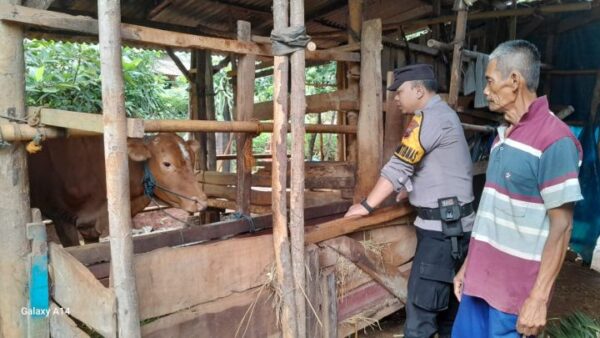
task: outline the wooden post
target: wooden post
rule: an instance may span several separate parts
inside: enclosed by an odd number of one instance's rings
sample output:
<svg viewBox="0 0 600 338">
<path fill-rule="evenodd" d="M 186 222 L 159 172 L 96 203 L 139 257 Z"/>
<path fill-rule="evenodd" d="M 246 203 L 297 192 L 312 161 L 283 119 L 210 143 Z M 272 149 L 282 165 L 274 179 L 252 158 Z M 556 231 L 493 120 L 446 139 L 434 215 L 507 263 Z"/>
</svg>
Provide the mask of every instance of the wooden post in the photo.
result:
<svg viewBox="0 0 600 338">
<path fill-rule="evenodd" d="M 377 181 L 382 164 L 383 141 L 382 92 L 381 62 L 382 36 L 381 20 L 371 20 L 365 22 L 363 26 L 361 48 L 360 111 L 358 118 L 358 132 L 357 136 L 358 142 L 357 181 L 354 194 L 354 201 L 356 202 L 367 196 Z"/>
<path fill-rule="evenodd" d="M 387 161 L 391 157 L 401 141 L 404 128 L 404 116 L 400 111 L 394 101 L 395 92 L 390 91 L 386 91 L 386 114 L 384 136 L 383 157 L 383 161 Z M 393 71 L 387 71 L 386 88 L 394 83 L 394 75 Z"/>
<path fill-rule="evenodd" d="M 100 49 L 102 95 L 104 130 L 104 143 L 106 174 L 107 198 L 111 251 L 111 272 L 117 303 L 118 337 L 140 337 L 140 329 L 136 283 L 134 275 L 133 256 L 133 246 L 131 230 L 131 220 L 129 178 L 127 147 L 127 130 L 126 113 L 124 103 L 124 88 L 122 71 L 120 22 L 121 16 L 119 0 L 98 0 L 99 45 Z"/>
<path fill-rule="evenodd" d="M 251 55 L 240 55 L 238 62 L 236 89 L 236 120 L 243 121 L 249 120 L 253 113 L 254 104 L 255 56 Z M 244 133 L 236 135 L 237 163 L 236 161 L 238 179 L 237 186 L 237 211 L 243 214 L 249 214 L 251 187 L 252 144 L 252 136 Z M 251 41 L 251 26 L 249 22 L 243 21 L 237 21 L 237 30 L 238 40 L 247 41 Z"/>
<path fill-rule="evenodd" d="M 323 324 L 322 338 L 337 338 L 338 334 L 337 325 L 338 325 L 337 316 L 338 318 L 337 309 L 337 300 L 336 279 L 335 274 L 333 271 L 323 275 L 321 279 L 322 313 L 321 313 Z"/>
<path fill-rule="evenodd" d="M 192 66 L 195 70 L 194 77 L 197 89 L 197 102 L 198 106 L 197 111 L 197 119 L 205 121 L 207 120 L 207 103 L 206 98 L 207 88 L 205 79 L 207 51 L 205 50 L 194 50 L 196 57 L 196 63 Z M 208 170 L 207 157 L 208 152 L 207 145 L 207 133 L 201 132 L 196 134 L 197 139 L 200 143 L 200 147 L 198 157 L 198 169 L 203 170 Z"/>
<path fill-rule="evenodd" d="M 359 43 L 362 29 L 362 21 L 364 4 L 364 0 L 348 0 L 349 16 L 349 20 L 348 43 Z M 358 95 L 359 91 L 360 64 L 356 63 L 347 63 L 347 77 L 348 89 L 352 91 Z M 348 143 L 347 148 L 347 160 L 356 164 L 358 147 L 357 142 L 357 137 L 349 134 L 346 138 Z M 347 121 L 349 125 L 356 125 L 358 122 L 356 111 L 349 111 L 347 114 Z"/>
<path fill-rule="evenodd" d="M 462 62 L 461 58 L 462 54 L 462 50 L 466 33 L 467 19 L 467 10 L 466 6 L 462 0 L 455 0 L 454 10 L 457 11 L 456 29 L 454 41 L 454 45 L 451 69 L 451 76 L 449 92 L 448 103 L 451 107 L 456 107 L 458 101 L 459 89 L 461 85 L 461 74 Z"/>
<path fill-rule="evenodd" d="M 31 209 L 32 215 L 32 223 L 28 223 L 26 227 L 28 237 L 31 241 L 30 268 L 29 299 L 29 308 L 46 309 L 50 309 L 50 303 L 48 269 L 48 255 L 46 227 L 42 220 L 42 215 L 39 209 Z M 49 320 L 48 316 L 35 314 L 28 316 L 28 337 L 48 337 L 50 333 L 49 330 Z"/>
<path fill-rule="evenodd" d="M 205 78 L 205 86 L 206 90 L 205 94 L 206 108 L 206 119 L 216 121 L 215 102 L 214 100 L 215 96 L 213 76 L 212 54 L 209 50 L 206 51 Z M 206 133 L 207 143 L 207 170 L 214 171 L 216 170 L 216 137 L 215 133 Z"/>
<path fill-rule="evenodd" d="M 549 34 L 546 39 L 545 58 L 545 62 L 550 65 L 552 65 L 553 61 L 555 34 Z M 544 79 L 543 93 L 546 95 L 550 95 L 551 85 L 552 78 L 551 73 L 547 72 Z"/>
<path fill-rule="evenodd" d="M 346 64 L 342 62 L 336 62 L 336 82 L 338 90 L 347 89 L 346 72 Z M 346 146 L 347 138 L 343 135 L 337 135 L 337 148 L 336 161 L 344 161 L 346 158 Z M 342 125 L 346 123 L 345 112 L 340 110 L 338 110 L 336 114 L 337 118 L 337 124 Z"/>
<path fill-rule="evenodd" d="M 0 289 L 2 293 L 0 297 L 0 337 L 25 337 L 27 333 L 27 317 L 22 315 L 19 309 L 28 307 L 28 275 L 27 268 L 30 245 L 27 239 L 25 224 L 31 221 L 26 155 L 24 145 L 19 143 L 4 144 L 0 136 L 0 237 L 2 241 L 0 248 Z M 23 30 L 21 26 L 8 24 L 0 20 L 0 40 L 2 47 L 0 51 L 0 113 L 19 118 L 25 118 L 25 82 L 24 77 Z M 0 5 L 21 4 L 21 0 L 0 0 Z M 0 124 L 8 124 L 7 120 L 0 117 Z"/>
<path fill-rule="evenodd" d="M 513 40 L 516 39 L 517 33 L 517 24 L 518 16 L 514 16 L 509 18 L 509 40 Z M 514 9 L 518 8 L 517 7 L 517 0 L 512 0 L 512 5 L 510 6 Z"/>
<path fill-rule="evenodd" d="M 304 228 L 304 212 L 305 166 L 304 162 L 305 138 L 305 114 L 306 110 L 305 87 L 305 53 L 303 49 L 291 53 L 291 84 L 290 117 L 292 136 L 291 161 L 290 225 L 291 251 L 294 280 L 297 332 L 298 337 L 307 337 L 306 326 L 306 310 L 304 293 L 306 289 L 305 273 Z M 290 25 L 304 27 L 304 0 L 290 0 Z"/>
<path fill-rule="evenodd" d="M 297 322 L 293 283 L 292 265 L 287 225 L 286 186 L 287 158 L 287 144 L 286 140 L 288 115 L 288 91 L 289 65 L 287 56 L 274 56 L 274 92 L 273 96 L 274 112 L 273 132 L 271 145 L 272 149 L 272 200 L 273 222 L 273 236 L 276 266 L 277 284 L 282 296 L 282 314 L 281 318 L 282 336 L 286 338 L 297 337 Z M 278 31 L 288 26 L 288 18 L 289 0 L 273 0 L 273 16 L 274 30 Z"/>
</svg>

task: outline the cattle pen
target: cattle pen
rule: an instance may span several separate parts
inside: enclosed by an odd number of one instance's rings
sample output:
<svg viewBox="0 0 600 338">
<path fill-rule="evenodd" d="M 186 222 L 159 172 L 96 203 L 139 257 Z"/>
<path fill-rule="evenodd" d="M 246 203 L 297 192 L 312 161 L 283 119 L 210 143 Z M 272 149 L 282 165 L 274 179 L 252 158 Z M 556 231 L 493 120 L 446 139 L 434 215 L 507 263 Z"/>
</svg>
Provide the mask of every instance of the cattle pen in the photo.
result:
<svg viewBox="0 0 600 338">
<path fill-rule="evenodd" d="M 346 337 L 403 308 L 416 240 L 413 210 L 406 201 L 395 203 L 391 200 L 368 217 L 342 219 L 349 206 L 365 197 L 378 179 L 381 166 L 392 155 L 408 122 L 393 103 L 393 94 L 384 90 L 393 80 L 393 69 L 414 62 L 433 63 L 445 100 L 458 111 L 466 134 L 482 146 L 494 132 L 500 118 L 486 110 L 473 108 L 473 96 L 461 95 L 464 66 L 476 58 L 495 43 L 541 30 L 541 22 L 519 22 L 517 18 L 535 14 L 539 16 L 582 11 L 595 19 L 599 17 L 597 3 L 583 2 L 548 4 L 541 1 L 535 11 L 515 5 L 512 9 L 470 12 L 465 0 L 450 1 L 450 15 L 441 15 L 449 1 L 408 1 L 401 6 L 393 1 L 348 0 L 326 2 L 293 0 L 253 1 L 210 0 L 202 2 L 186 16 L 183 1 L 167 0 L 153 2 L 100 0 L 94 1 L 0 0 L 0 200 L 0 293 L 0 337 L 242 337 Z M 208 197 L 208 210 L 195 217 L 199 225 L 133 237 L 128 184 L 127 139 L 160 132 L 235 133 L 236 156 L 220 156 L 220 161 L 236 160 L 236 173 L 217 172 L 204 162 L 196 175 Z M 30 208 L 25 144 L 50 138 L 104 136 L 110 241 L 66 248 L 47 241 L 41 213 Z M 102 114 L 25 106 L 23 39 L 36 38 L 99 43 L 102 72 Z M 146 120 L 126 117 L 121 58 L 122 44 L 144 48 L 167 49 L 190 82 L 190 120 Z M 192 51 L 196 62 L 206 50 L 221 54 L 234 65 L 235 121 L 217 121 L 200 110 L 198 86 L 206 86 L 198 61 L 186 70 L 172 50 Z M 305 96 L 305 67 L 337 61 L 337 91 Z M 337 162 L 315 162 L 305 160 L 305 134 L 338 134 Z M 202 5 L 222 7 L 236 19 L 226 32 L 201 24 L 174 24 L 179 18 L 211 13 Z M 290 34 L 290 28 L 307 29 L 315 43 L 279 53 L 272 45 L 273 36 Z M 271 102 L 254 103 L 255 77 L 272 66 L 274 93 Z M 272 133 L 272 154 L 252 153 L 252 139 L 260 133 Z M 337 124 L 305 124 L 305 114 L 337 111 Z M 480 191 L 487 163 L 484 155 L 473 156 L 475 183 Z M 600 106 L 600 72 L 593 70 L 597 80 L 592 108 Z M 507 35 L 488 35 L 502 20 L 507 20 Z M 575 112 L 571 106 L 560 106 L 557 114 L 564 119 Z M 559 29 L 578 29 L 573 18 L 566 17 Z M 237 219 L 221 220 L 218 215 L 226 210 L 236 210 Z M 37 307 L 50 309 L 50 316 L 21 311 Z M 416 43 L 406 37 L 412 33 L 422 34 L 424 27 L 432 27 Z M 468 24 L 495 17 L 494 25 L 470 26 Z M 544 32 L 550 52 L 556 32 Z M 210 158 L 209 142 L 203 139 L 204 161 Z M 546 70 L 545 77 L 570 76 Z M 256 171 L 257 159 L 270 158 Z M 272 38 L 261 35 L 272 27 Z"/>
</svg>

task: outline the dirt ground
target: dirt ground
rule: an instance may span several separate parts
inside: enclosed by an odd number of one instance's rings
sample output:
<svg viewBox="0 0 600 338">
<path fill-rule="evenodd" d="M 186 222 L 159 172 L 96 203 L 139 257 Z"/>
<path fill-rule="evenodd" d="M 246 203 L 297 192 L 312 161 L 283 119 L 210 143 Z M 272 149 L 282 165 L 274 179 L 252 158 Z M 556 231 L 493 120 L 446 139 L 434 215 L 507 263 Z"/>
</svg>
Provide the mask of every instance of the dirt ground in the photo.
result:
<svg viewBox="0 0 600 338">
<path fill-rule="evenodd" d="M 570 261 L 566 261 L 557 280 L 552 301 L 550 305 L 548 316 L 549 320 L 555 320 L 565 316 L 575 311 L 581 311 L 597 318 L 600 317 L 600 273 L 583 266 L 575 262 Z M 366 333 L 362 330 L 358 332 L 358 337 L 365 338 L 396 338 L 403 337 L 402 332 L 405 315 L 404 311 L 401 310 L 383 319 L 380 323 L 382 330 L 375 328 L 367 329 Z"/>
</svg>

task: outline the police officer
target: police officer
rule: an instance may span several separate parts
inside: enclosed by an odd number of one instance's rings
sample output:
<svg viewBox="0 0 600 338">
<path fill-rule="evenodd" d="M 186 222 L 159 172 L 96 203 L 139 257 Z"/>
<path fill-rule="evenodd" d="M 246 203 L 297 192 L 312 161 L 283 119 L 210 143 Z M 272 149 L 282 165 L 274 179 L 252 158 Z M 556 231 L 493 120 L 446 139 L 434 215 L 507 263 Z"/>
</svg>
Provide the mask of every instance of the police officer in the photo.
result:
<svg viewBox="0 0 600 338">
<path fill-rule="evenodd" d="M 415 223 L 417 235 L 417 247 L 408 284 L 408 296 L 406 308 L 405 338 L 430 338 L 437 332 L 440 337 L 450 337 L 451 330 L 458 303 L 452 291 L 453 277 L 462 264 L 467 250 L 474 218 L 472 183 L 472 163 L 462 127 L 457 114 L 436 94 L 437 84 L 432 66 L 424 64 L 415 64 L 395 70 L 395 82 L 387 89 L 396 92 L 394 100 L 403 114 L 415 114 L 404 132 L 401 143 L 389 161 L 381 171 L 381 176 L 367 198 L 349 208 L 345 217 L 368 215 L 394 191 L 398 193 L 397 201 L 407 195 L 417 212 Z"/>
</svg>

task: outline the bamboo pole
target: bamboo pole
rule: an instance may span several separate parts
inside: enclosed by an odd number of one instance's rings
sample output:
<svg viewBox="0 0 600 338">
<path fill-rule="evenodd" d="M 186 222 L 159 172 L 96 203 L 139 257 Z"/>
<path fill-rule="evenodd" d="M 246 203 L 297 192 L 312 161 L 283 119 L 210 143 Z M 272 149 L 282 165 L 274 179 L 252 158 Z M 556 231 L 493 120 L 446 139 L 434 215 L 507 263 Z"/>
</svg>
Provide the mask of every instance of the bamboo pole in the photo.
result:
<svg viewBox="0 0 600 338">
<path fill-rule="evenodd" d="M 238 180 L 236 188 L 237 190 L 237 211 L 245 215 L 249 214 L 251 188 L 252 150 L 252 136 L 245 133 L 236 134 L 236 152 L 237 156 L 236 169 Z M 240 55 L 238 61 L 238 76 L 236 84 L 236 119 L 239 121 L 245 121 L 249 120 L 253 113 L 254 104 L 255 56 L 251 55 Z M 243 41 L 250 41 L 251 37 L 251 26 L 249 22 L 243 21 L 237 21 L 237 32 L 238 40 Z"/>
<path fill-rule="evenodd" d="M 117 303 L 118 337 L 141 337 L 140 328 L 136 284 L 134 274 L 129 182 L 129 175 L 127 151 L 127 124 L 124 100 L 124 87 L 122 75 L 120 17 L 120 0 L 98 0 L 99 46 L 100 51 L 104 130 L 104 143 L 106 174 L 107 198 L 111 251 L 111 272 Z"/>
<path fill-rule="evenodd" d="M 305 183 L 304 179 L 305 173 L 304 155 L 305 147 L 305 117 L 306 109 L 305 86 L 305 53 L 303 49 L 291 54 L 291 83 L 290 116 L 292 133 L 291 166 L 290 222 L 291 251 L 294 280 L 297 333 L 298 337 L 307 337 L 306 326 L 306 307 L 304 294 L 306 289 L 305 270 L 304 227 L 304 195 Z M 304 27 L 304 0 L 290 0 L 290 25 Z"/>
<path fill-rule="evenodd" d="M 282 303 L 282 313 L 281 317 L 282 337 L 287 338 L 298 337 L 297 333 L 296 312 L 293 284 L 293 280 L 291 256 L 287 225 L 286 185 L 287 159 L 287 142 L 288 100 L 289 58 L 285 56 L 274 56 L 274 101 L 274 121 L 272 141 L 272 201 L 273 223 L 273 236 L 276 265 L 277 285 L 281 293 Z M 274 32 L 288 27 L 289 9 L 289 0 L 273 0 L 273 16 Z"/>
<path fill-rule="evenodd" d="M 28 286 L 29 274 L 27 270 L 30 245 L 26 235 L 26 224 L 31 221 L 26 155 L 24 145 L 17 143 L 8 145 L 3 143 L 0 134 L 0 237 L 2 241 L 0 248 L 0 288 L 2 294 L 0 298 L 0 337 L 27 337 L 27 317 L 20 314 L 20 309 L 28 307 Z M 23 41 L 24 33 L 21 27 L 0 22 L 0 89 L 0 113 L 20 118 L 25 118 L 25 87 Z M 20 4 L 21 0 L 0 0 L 0 5 L 11 4 Z M 0 117 L 0 127 L 5 127 L 8 121 Z"/>
<path fill-rule="evenodd" d="M 197 121 L 175 120 L 144 120 L 144 132 L 190 132 L 194 131 L 217 132 L 255 133 L 274 132 L 274 123 L 264 123 L 253 121 Z M 347 134 L 356 134 L 357 126 L 320 124 L 306 124 L 306 131 L 309 133 L 324 133 Z M 286 132 L 288 132 L 287 128 L 288 124 L 286 124 Z"/>
<path fill-rule="evenodd" d="M 449 92 L 448 103 L 451 107 L 455 108 L 458 101 L 459 89 L 461 82 L 461 72 L 462 60 L 461 58 L 462 50 L 466 33 L 467 19 L 467 10 L 466 6 L 462 0 L 455 0 L 455 9 L 457 13 L 456 29 L 454 41 L 452 62 L 451 69 L 451 76 Z"/>
<path fill-rule="evenodd" d="M 261 123 L 253 121 L 202 121 L 198 120 L 194 121 L 186 120 L 148 120 L 144 122 L 144 131 L 149 133 L 152 132 L 226 132 L 249 133 L 253 134 L 273 131 L 273 123 Z M 91 136 L 98 135 L 98 132 L 77 129 L 56 127 L 43 127 L 35 128 L 25 124 L 9 123 L 11 124 L 0 124 L 0 141 L 11 142 L 29 141 L 34 139 L 37 135 L 42 136 L 42 139 Z M 309 133 L 356 134 L 357 130 L 356 126 L 340 125 L 329 125 L 307 124 L 305 130 Z"/>
</svg>

